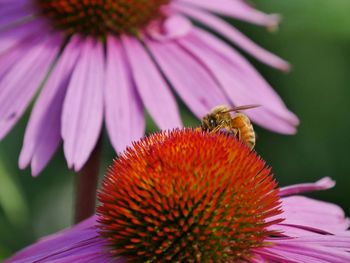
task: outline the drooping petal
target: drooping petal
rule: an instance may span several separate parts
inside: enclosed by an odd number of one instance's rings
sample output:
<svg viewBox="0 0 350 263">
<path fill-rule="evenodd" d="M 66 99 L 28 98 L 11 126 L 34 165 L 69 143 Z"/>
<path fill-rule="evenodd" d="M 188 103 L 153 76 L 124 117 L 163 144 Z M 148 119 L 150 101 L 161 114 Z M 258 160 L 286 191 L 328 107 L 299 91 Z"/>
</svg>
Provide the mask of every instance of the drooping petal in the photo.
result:
<svg viewBox="0 0 350 263">
<path fill-rule="evenodd" d="M 268 15 L 250 6 L 243 1 L 222 0 L 218 1 L 206 0 L 180 0 L 179 3 L 183 2 L 185 4 L 189 4 L 195 7 L 202 8 L 222 15 L 231 16 L 231 17 L 249 22 L 259 25 L 270 27 L 274 27 L 278 25 L 279 19 L 279 15 Z"/>
<path fill-rule="evenodd" d="M 180 46 L 175 43 L 170 42 L 165 43 L 161 43 L 147 39 L 145 41 L 164 74 L 182 99 L 195 115 L 200 118 L 211 110 L 215 106 L 222 104 L 230 104 L 225 95 L 217 83 L 206 69 L 200 62 L 200 61 L 187 52 Z"/>
<path fill-rule="evenodd" d="M 15 124 L 22 115 L 33 96 L 43 80 L 55 56 L 57 55 L 62 39 L 58 34 L 47 38 L 38 43 L 30 49 L 25 54 L 20 63 L 18 62 L 9 69 L 0 81 L 0 140 L 4 137 Z"/>
<path fill-rule="evenodd" d="M 0 81 L 6 75 L 8 71 L 16 65 L 18 61 L 24 57 L 30 50 L 32 49 L 27 47 L 32 47 L 39 43 L 40 40 L 37 38 L 32 38 L 25 42 L 27 43 L 22 43 L 18 44 L 15 48 L 13 48 L 2 54 L 0 54 Z"/>
<path fill-rule="evenodd" d="M 282 239 L 273 241 L 274 245 L 269 247 L 263 248 L 258 251 L 258 254 L 263 254 L 264 250 L 268 253 L 274 254 L 286 259 L 286 261 L 281 262 L 289 262 L 312 263 L 342 263 L 350 261 L 350 253 L 342 248 L 336 247 L 325 246 L 317 242 L 317 238 L 315 238 L 313 243 L 304 242 L 304 237 L 301 237 L 293 239 Z M 272 258 L 266 257 L 266 259 L 274 259 Z"/>
<path fill-rule="evenodd" d="M 225 58 L 229 61 L 231 65 L 241 70 L 241 73 L 247 75 L 247 78 L 252 81 L 250 89 L 261 94 L 266 94 L 273 103 L 270 107 L 274 107 L 275 104 L 277 109 L 284 109 L 285 112 L 288 112 L 283 101 L 268 83 L 246 59 L 234 49 L 232 48 L 224 42 L 218 39 L 218 38 L 207 32 L 198 28 L 195 30 L 193 30 L 194 43 L 202 44 L 208 51 L 212 50 L 220 56 Z"/>
<path fill-rule="evenodd" d="M 69 167 L 73 168 L 77 171 L 80 170 L 87 160 L 95 146 L 99 137 L 102 126 L 103 116 L 103 105 L 104 69 L 103 48 L 101 43 L 87 37 L 83 43 L 81 56 L 73 72 L 69 85 L 66 97 L 63 104 L 62 123 L 62 136 L 64 143 L 64 151 Z"/>
<path fill-rule="evenodd" d="M 1 0 L 0 2 L 0 6 L 3 8 L 7 7 L 7 10 L 17 9 L 30 6 L 34 6 L 33 5 L 32 1 L 28 0 Z"/>
<path fill-rule="evenodd" d="M 232 102 L 237 106 L 241 105 L 254 104 L 262 105 L 261 107 L 245 112 L 253 121 L 262 126 L 275 131 L 287 134 L 291 134 L 295 133 L 295 127 L 298 123 L 298 119 L 286 107 L 281 99 L 274 91 L 241 55 L 237 53 L 221 41 L 208 33 L 197 29 L 188 37 L 178 41 L 184 47 L 207 67 L 220 84 Z"/>
<path fill-rule="evenodd" d="M 147 26 L 146 31 L 149 36 L 153 39 L 159 41 L 167 41 L 172 40 L 186 36 L 191 30 L 193 26 L 191 22 L 186 17 L 179 15 L 171 15 L 167 17 L 163 20 L 157 20 L 151 23 Z"/>
<path fill-rule="evenodd" d="M 273 67 L 284 71 L 288 71 L 290 67 L 288 63 L 277 56 L 264 49 L 257 45 L 228 23 L 217 17 L 209 13 L 204 11 L 198 10 L 174 3 L 173 5 L 175 9 L 181 13 L 183 13 L 204 24 L 215 31 L 219 33 L 253 56 L 257 59 L 264 63 Z"/>
<path fill-rule="evenodd" d="M 260 248 L 252 251 L 254 252 L 252 259 L 251 258 L 252 263 L 262 263 L 271 262 L 278 263 L 276 262 L 291 263 L 298 263 L 300 262 L 293 259 L 288 257 L 289 256 L 286 257 L 277 253 L 275 253 L 272 251 L 267 250 L 264 248 Z"/>
<path fill-rule="evenodd" d="M 283 225 L 299 227 L 305 229 L 310 228 L 312 232 L 320 228 L 320 232 L 338 233 L 344 231 L 349 228 L 350 224 L 349 219 L 345 217 L 344 211 L 337 205 L 301 196 L 292 196 L 288 197 L 282 198 L 282 207 L 283 213 L 279 216 L 286 219 L 282 223 Z"/>
<path fill-rule="evenodd" d="M 93 216 L 88 219 L 71 228 L 44 238 L 38 242 L 20 251 L 12 257 L 5 261 L 7 263 L 44 262 L 102 262 L 124 262 L 122 259 L 113 261 L 109 256 L 104 247 L 106 246 L 105 241 L 98 237 L 96 226 L 96 216 Z"/>
<path fill-rule="evenodd" d="M 176 101 L 169 88 L 155 64 L 139 41 L 126 35 L 121 37 L 123 46 L 126 52 L 136 86 L 142 100 L 147 109 L 159 128 L 166 129 L 182 126 Z"/>
<path fill-rule="evenodd" d="M 131 73 L 125 60 L 125 55 L 119 39 L 110 36 L 107 43 L 106 84 L 104 96 L 105 104 L 106 120 L 107 130 L 113 146 L 117 152 L 124 150 L 126 146 L 131 145 L 131 142 L 138 139 L 143 135 L 145 128 L 145 123 L 142 103 L 136 90 L 135 86 L 131 77 Z"/>
<path fill-rule="evenodd" d="M 26 129 L 23 145 L 20 156 L 19 163 L 20 168 L 25 168 L 30 162 L 33 176 L 38 175 L 51 158 L 59 145 L 61 138 L 61 117 L 63 102 L 72 72 L 76 63 L 76 61 L 80 53 L 80 47 L 78 44 L 78 38 L 74 37 L 65 48 L 56 65 L 52 71 L 34 107 Z"/>
<path fill-rule="evenodd" d="M 45 22 L 45 21 L 37 19 L 34 21 L 19 25 L 15 27 L 6 29 L 7 30 L 0 31 L 0 40 L 1 38 L 0 47 L 0 54 L 19 43 L 26 39 L 28 36 L 32 36 L 43 30 L 48 28 L 44 28 Z"/>
<path fill-rule="evenodd" d="M 345 233 L 343 234 L 339 233 L 338 235 L 324 235 L 308 236 L 304 236 L 296 238 L 291 238 L 279 239 L 278 243 L 297 243 L 301 242 L 305 244 L 315 244 L 327 247 L 332 247 L 336 249 L 339 249 L 346 250 L 350 251 L 350 237 L 349 233 Z"/>
<path fill-rule="evenodd" d="M 11 1 L 1 1 L 0 4 L 0 31 L 14 24 L 29 18 L 34 15 L 36 11 L 34 5 L 33 7 L 32 1 L 25 0 L 19 1 L 13 1 L 9 0 Z"/>
<path fill-rule="evenodd" d="M 305 183 L 292 185 L 280 188 L 280 193 L 279 191 L 280 196 L 285 196 L 292 195 L 309 192 L 322 190 L 326 190 L 334 187 L 335 185 L 335 181 L 328 177 L 326 177 L 314 183 Z"/>
</svg>

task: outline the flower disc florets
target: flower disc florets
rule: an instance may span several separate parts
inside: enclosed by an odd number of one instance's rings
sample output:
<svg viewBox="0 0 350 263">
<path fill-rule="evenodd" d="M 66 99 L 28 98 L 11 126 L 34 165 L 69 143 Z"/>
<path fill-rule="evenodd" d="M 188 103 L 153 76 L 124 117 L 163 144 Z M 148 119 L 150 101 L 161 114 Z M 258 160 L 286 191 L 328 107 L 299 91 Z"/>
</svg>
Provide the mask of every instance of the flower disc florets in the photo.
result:
<svg viewBox="0 0 350 263">
<path fill-rule="evenodd" d="M 231 136 L 198 132 L 191 130 L 177 130 L 170 132 L 164 132 L 153 135 L 136 143 L 117 159 L 105 178 L 99 197 L 101 204 L 98 209 L 101 235 L 107 239 L 112 254 L 116 256 L 125 255 L 131 262 L 234 262 L 251 258 L 251 249 L 268 245 L 263 240 L 272 233 L 266 228 L 280 220 L 269 221 L 269 217 L 280 213 L 278 191 L 269 170 L 258 156 Z"/>
<path fill-rule="evenodd" d="M 88 35 L 104 36 L 108 33 L 112 33 L 116 34 L 123 33 L 132 33 L 146 25 L 153 19 L 157 18 L 160 14 L 160 7 L 168 3 L 170 0 L 73 0 L 36 0 L 43 15 L 51 19 L 54 27 L 64 30 L 70 34 L 77 33 Z"/>
</svg>

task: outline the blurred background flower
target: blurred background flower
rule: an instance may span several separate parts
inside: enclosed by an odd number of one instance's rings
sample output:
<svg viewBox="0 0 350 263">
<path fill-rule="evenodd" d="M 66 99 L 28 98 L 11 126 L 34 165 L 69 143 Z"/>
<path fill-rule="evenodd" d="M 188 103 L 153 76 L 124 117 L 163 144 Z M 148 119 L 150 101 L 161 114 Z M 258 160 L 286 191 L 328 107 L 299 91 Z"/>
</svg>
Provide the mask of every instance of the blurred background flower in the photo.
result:
<svg viewBox="0 0 350 263">
<path fill-rule="evenodd" d="M 313 197 L 339 204 L 350 214 L 350 201 L 348 191 L 350 182 L 349 155 L 350 142 L 347 138 L 350 125 L 347 119 L 350 77 L 349 73 L 350 35 L 350 18 L 348 14 L 350 2 L 346 0 L 308 0 L 281 1 L 277 0 L 251 1 L 259 9 L 271 13 L 279 13 L 284 16 L 278 34 L 267 34 L 265 29 L 242 23 L 236 20 L 227 20 L 260 44 L 288 59 L 293 66 L 291 73 L 285 76 L 253 60 L 250 60 L 277 90 L 291 108 L 296 110 L 301 120 L 301 124 L 295 136 L 280 136 L 255 127 L 258 135 L 256 149 L 274 168 L 274 173 L 282 186 L 300 182 L 317 180 L 321 176 L 332 176 L 337 182 L 337 187 L 323 192 L 311 193 Z M 72 217 L 72 187 L 75 176 L 63 166 L 64 156 L 61 148 L 42 175 L 34 180 L 30 176 L 30 172 L 18 170 L 17 163 L 22 144 L 21 140 L 28 121 L 29 113 L 28 110 L 12 131 L 0 144 L 0 169 L 7 179 L 1 181 L 1 189 L 11 189 L 15 191 L 6 191 L 0 201 L 0 258 L 6 257 L 23 247 L 34 242 L 38 238 L 71 225 Z M 105 135 L 103 155 L 104 162 L 101 166 L 101 174 L 105 172 L 107 166 L 116 155 Z M 185 126 L 196 126 L 200 123 L 179 100 L 179 109 Z M 146 128 L 148 132 L 157 129 L 151 119 L 146 114 Z M 21 220 L 15 219 L 16 215 Z"/>
<path fill-rule="evenodd" d="M 288 70 L 288 63 L 255 44 L 217 14 L 271 28 L 278 26 L 279 17 L 275 15 L 266 15 L 243 1 L 237 0 L 221 0 L 215 4 L 211 1 L 191 0 L 114 1 L 99 2 L 81 1 L 73 2 L 62 0 L 17 0 L 0 2 L 2 20 L 0 22 L 1 45 L 0 50 L 0 139 L 4 138 L 17 122 L 40 87 L 42 88 L 29 119 L 19 160 L 19 167 L 24 168 L 30 165 L 34 176 L 40 173 L 56 151 L 62 140 L 64 152 L 69 168 L 79 171 L 87 161 L 99 138 L 104 120 L 111 143 L 116 151 L 121 151 L 132 141 L 142 136 L 145 130 L 144 111 L 148 112 L 159 128 L 164 129 L 182 126 L 177 102 L 170 86 L 196 117 L 201 117 L 213 107 L 220 104 L 234 105 L 251 104 L 261 104 L 260 108 L 248 113 L 253 120 L 262 126 L 281 133 L 293 134 L 298 123 L 297 117 L 287 109 L 283 102 L 270 86 L 255 70 L 248 61 L 222 40 L 197 26 L 199 24 L 220 35 L 263 62 L 281 70 Z"/>
<path fill-rule="evenodd" d="M 15 255 L 6 262 L 39 262 L 44 261 L 77 262 L 193 262 L 306 262 L 348 262 L 350 258 L 350 242 L 349 219 L 345 217 L 343 210 L 336 205 L 297 195 L 295 194 L 317 190 L 324 190 L 334 186 L 334 182 L 328 177 L 314 183 L 294 185 L 279 189 L 265 162 L 257 155 L 235 139 L 224 134 L 213 134 L 197 132 L 187 129 L 155 134 L 136 143 L 115 161 L 105 178 L 99 196 L 100 204 L 97 215 L 72 228 L 45 238 Z"/>
</svg>

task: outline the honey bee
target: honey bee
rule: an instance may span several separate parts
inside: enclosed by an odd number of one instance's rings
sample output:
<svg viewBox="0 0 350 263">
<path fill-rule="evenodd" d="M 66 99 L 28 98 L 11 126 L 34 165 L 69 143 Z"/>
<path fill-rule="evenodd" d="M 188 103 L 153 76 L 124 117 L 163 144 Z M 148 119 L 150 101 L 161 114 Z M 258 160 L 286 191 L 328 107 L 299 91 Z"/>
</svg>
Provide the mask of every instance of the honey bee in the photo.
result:
<svg viewBox="0 0 350 263">
<path fill-rule="evenodd" d="M 212 133 L 217 132 L 221 130 L 233 135 L 245 144 L 251 149 L 253 149 L 255 145 L 256 136 L 252 125 L 248 117 L 244 114 L 239 112 L 239 111 L 258 107 L 260 105 L 247 105 L 231 108 L 230 108 L 225 105 L 220 105 L 213 108 L 208 114 L 203 117 L 200 128 L 197 128 L 202 131 L 206 131 Z M 232 117 L 231 112 L 236 112 Z"/>
</svg>

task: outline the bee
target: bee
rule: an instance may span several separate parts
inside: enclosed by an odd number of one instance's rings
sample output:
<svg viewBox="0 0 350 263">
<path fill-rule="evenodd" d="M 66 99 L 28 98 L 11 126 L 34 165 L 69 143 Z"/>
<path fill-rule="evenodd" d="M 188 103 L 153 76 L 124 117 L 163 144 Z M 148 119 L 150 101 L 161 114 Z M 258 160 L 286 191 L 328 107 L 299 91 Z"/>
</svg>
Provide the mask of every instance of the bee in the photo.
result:
<svg viewBox="0 0 350 263">
<path fill-rule="evenodd" d="M 254 130 L 250 120 L 245 114 L 239 112 L 239 111 L 259 107 L 259 105 L 247 105 L 231 108 L 225 105 L 220 105 L 213 108 L 208 114 L 204 116 L 201 122 L 200 130 L 208 132 L 213 133 L 220 131 L 229 132 L 227 133 L 231 134 L 247 145 L 250 149 L 254 149 L 256 137 Z M 232 117 L 231 112 L 236 112 Z"/>
</svg>

